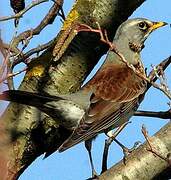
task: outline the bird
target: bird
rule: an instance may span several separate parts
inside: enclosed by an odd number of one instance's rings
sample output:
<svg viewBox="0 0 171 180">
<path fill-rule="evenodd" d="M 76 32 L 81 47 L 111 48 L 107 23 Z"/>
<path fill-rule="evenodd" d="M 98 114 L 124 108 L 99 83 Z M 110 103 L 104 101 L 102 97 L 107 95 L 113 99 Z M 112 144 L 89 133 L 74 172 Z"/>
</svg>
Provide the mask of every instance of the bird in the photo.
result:
<svg viewBox="0 0 171 180">
<path fill-rule="evenodd" d="M 144 46 L 145 41 L 153 31 L 168 24 L 164 22 L 156 22 L 143 18 L 134 18 L 132 19 L 128 19 L 119 26 L 116 32 L 112 43 L 122 55 L 128 63 L 123 62 L 120 56 L 115 51 L 109 50 L 104 62 L 96 73 L 78 92 L 71 94 L 53 96 L 46 93 L 38 93 L 13 90 L 6 91 L 0 95 L 0 99 L 16 102 L 36 107 L 40 110 L 46 113 L 53 118 L 61 118 L 63 125 L 69 129 L 73 129 L 71 134 L 58 149 L 60 153 L 83 141 L 87 142 L 102 132 L 107 132 L 123 124 L 128 121 L 137 109 L 139 105 L 139 98 L 145 91 L 147 87 L 147 81 L 142 77 L 146 77 L 145 69 L 141 57 L 140 53 Z M 132 68 L 128 67 L 127 63 L 141 74 L 140 77 Z M 87 143 L 86 147 L 89 152 L 91 145 Z M 91 161 L 92 169 L 94 168 Z"/>
</svg>

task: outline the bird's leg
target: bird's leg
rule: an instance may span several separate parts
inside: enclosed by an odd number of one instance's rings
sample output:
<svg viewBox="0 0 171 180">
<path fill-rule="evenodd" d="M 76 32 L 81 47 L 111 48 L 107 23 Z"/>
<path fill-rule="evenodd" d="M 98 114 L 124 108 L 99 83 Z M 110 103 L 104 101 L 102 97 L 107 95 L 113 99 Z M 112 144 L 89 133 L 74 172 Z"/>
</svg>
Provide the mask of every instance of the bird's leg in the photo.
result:
<svg viewBox="0 0 171 180">
<path fill-rule="evenodd" d="M 149 147 L 147 150 L 151 152 L 156 156 L 169 163 L 170 166 L 171 164 L 171 159 L 170 161 L 171 157 L 170 159 L 171 155 L 170 152 L 167 156 L 167 157 L 162 156 L 164 155 L 158 154 L 160 153 L 156 151 L 153 147 L 150 141 L 150 140 L 147 129 L 146 129 L 144 125 L 142 127 L 142 133 L 144 136 L 146 140 Z"/>
<path fill-rule="evenodd" d="M 125 123 L 118 128 L 115 132 L 110 131 L 107 133 L 106 134 L 109 138 L 105 140 L 105 144 L 103 154 L 102 169 L 101 173 L 105 172 L 107 169 L 107 163 L 108 153 L 109 147 L 118 134 L 122 131 L 129 122 L 127 122 Z"/>
<path fill-rule="evenodd" d="M 91 166 L 92 174 L 92 178 L 90 179 L 94 179 L 98 177 L 98 175 L 95 170 L 93 162 L 91 150 L 92 146 L 92 139 L 87 140 L 85 142 L 85 146 L 88 152 L 89 157 Z"/>
<path fill-rule="evenodd" d="M 112 142 L 112 138 L 110 136 L 109 138 L 105 140 L 105 144 L 103 154 L 102 166 L 102 170 L 101 173 L 105 172 L 107 169 L 107 161 L 109 148 Z"/>
</svg>

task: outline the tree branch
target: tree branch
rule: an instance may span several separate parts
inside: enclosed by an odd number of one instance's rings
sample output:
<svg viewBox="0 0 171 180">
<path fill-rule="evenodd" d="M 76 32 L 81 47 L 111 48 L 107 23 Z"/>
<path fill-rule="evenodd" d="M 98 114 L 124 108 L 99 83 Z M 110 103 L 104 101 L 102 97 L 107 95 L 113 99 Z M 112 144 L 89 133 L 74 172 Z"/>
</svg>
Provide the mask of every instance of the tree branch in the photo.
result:
<svg viewBox="0 0 171 180">
<path fill-rule="evenodd" d="M 23 40 L 25 40 L 30 37 L 34 37 L 32 36 L 37 35 L 49 24 L 52 24 L 53 22 L 53 21 L 59 12 L 63 4 L 63 0 L 57 0 L 57 2 L 53 4 L 53 5 L 50 9 L 46 16 L 45 16 L 37 27 L 33 29 L 29 30 L 26 31 L 20 34 L 16 37 L 15 37 L 11 46 L 13 47 L 17 47 L 19 43 Z"/>
<path fill-rule="evenodd" d="M 101 180 L 109 180 L 113 179 L 122 180 L 128 179 L 126 180 L 139 179 L 152 179 L 164 170 L 170 166 L 167 162 L 160 158 L 155 156 L 152 152 L 147 151 L 148 147 L 148 143 L 144 143 L 144 144 L 134 151 L 129 155 L 128 156 L 126 163 L 126 165 L 124 165 L 123 161 L 121 161 L 105 172 L 98 178 Z M 167 157 L 170 152 L 171 148 L 171 143 L 170 139 L 171 135 L 171 123 L 166 124 L 161 130 L 152 137 L 151 136 L 150 141 L 152 144 L 153 148 L 157 150 L 163 157 Z"/>
<path fill-rule="evenodd" d="M 158 75 L 159 73 L 160 75 L 160 70 L 163 69 L 164 70 L 170 65 L 171 61 L 171 56 L 170 56 L 164 60 L 158 65 L 156 67 Z M 151 81 L 155 82 L 157 79 L 156 74 L 154 70 L 153 70 L 149 73 L 148 77 L 150 80 Z M 149 91 L 148 90 L 152 85 L 153 84 L 149 83 L 147 85 L 147 90 L 145 91 Z"/>
<path fill-rule="evenodd" d="M 24 54 L 20 55 L 22 56 L 18 58 L 13 62 L 12 67 L 12 68 L 16 66 L 18 64 L 22 62 L 26 63 L 27 65 L 28 61 L 28 59 L 26 62 L 26 58 L 27 59 L 32 55 L 36 53 L 38 54 L 40 52 L 47 49 L 48 48 L 49 48 L 55 44 L 56 38 L 53 39 L 47 43 L 43 44 L 44 45 L 39 45 L 39 46 L 30 50 Z"/>
<path fill-rule="evenodd" d="M 164 119 L 171 119 L 171 109 L 167 111 L 153 112 L 155 111 L 140 111 L 140 110 L 135 112 L 134 115 L 135 116 L 139 116 L 152 117 Z"/>
<path fill-rule="evenodd" d="M 24 14 L 32 8 L 42 3 L 49 1 L 50 0 L 36 0 L 38 1 L 34 1 L 29 5 L 21 11 L 20 12 L 15 14 L 15 15 L 2 17 L 1 16 L 0 21 L 5 21 L 18 18 L 22 17 Z"/>
</svg>

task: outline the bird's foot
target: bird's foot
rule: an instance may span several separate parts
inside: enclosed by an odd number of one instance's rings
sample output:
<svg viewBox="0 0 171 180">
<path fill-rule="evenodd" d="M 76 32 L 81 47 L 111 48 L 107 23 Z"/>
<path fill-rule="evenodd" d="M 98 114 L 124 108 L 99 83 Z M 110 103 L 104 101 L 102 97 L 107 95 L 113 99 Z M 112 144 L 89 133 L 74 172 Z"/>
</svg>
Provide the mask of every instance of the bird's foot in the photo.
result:
<svg viewBox="0 0 171 180">
<path fill-rule="evenodd" d="M 166 157 L 165 157 L 158 152 L 152 145 L 150 141 L 151 141 L 149 136 L 148 133 L 148 132 L 144 125 L 142 127 L 142 133 L 144 136 L 146 140 L 149 147 L 150 148 L 147 148 L 148 151 L 154 154 L 154 156 L 158 157 L 165 161 L 171 166 L 171 153 L 168 153 Z"/>
<path fill-rule="evenodd" d="M 99 179 L 98 176 L 97 172 L 94 170 L 92 172 L 92 179 L 94 180 Z"/>
<path fill-rule="evenodd" d="M 138 141 L 136 142 L 135 142 L 133 147 L 132 148 L 128 148 L 123 145 L 122 143 L 122 146 L 120 142 L 119 141 L 120 145 L 121 149 L 122 148 L 124 156 L 123 159 L 124 164 L 126 165 L 126 161 L 129 154 L 130 154 L 135 150 L 136 150 L 139 145 L 139 144 L 142 142 Z"/>
<path fill-rule="evenodd" d="M 92 177 L 91 177 L 85 180 L 98 180 L 99 178 L 99 177 L 96 171 L 94 169 L 92 172 Z"/>
<path fill-rule="evenodd" d="M 123 160 L 123 161 L 126 166 L 126 162 L 128 155 L 132 153 L 138 146 L 141 142 L 139 141 L 135 142 L 133 147 L 132 148 L 128 148 L 125 146 L 120 142 L 116 139 L 113 140 L 122 148 L 122 150 L 124 155 Z"/>
</svg>

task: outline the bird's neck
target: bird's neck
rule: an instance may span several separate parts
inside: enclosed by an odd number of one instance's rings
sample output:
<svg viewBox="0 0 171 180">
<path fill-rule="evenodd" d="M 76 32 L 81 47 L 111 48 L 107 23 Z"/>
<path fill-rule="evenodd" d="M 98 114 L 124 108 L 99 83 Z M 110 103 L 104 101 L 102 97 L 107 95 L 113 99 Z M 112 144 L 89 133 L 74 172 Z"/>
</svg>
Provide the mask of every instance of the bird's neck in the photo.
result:
<svg viewBox="0 0 171 180">
<path fill-rule="evenodd" d="M 124 57 L 128 62 L 134 65 L 135 65 L 139 62 L 141 58 L 140 56 L 141 46 L 133 42 L 129 42 L 131 41 L 127 39 L 129 38 L 124 37 L 121 39 L 122 38 L 116 39 L 115 38 L 113 42 L 117 49 Z M 119 63 L 117 62 L 122 63 L 122 62 L 116 53 L 111 51 L 110 53 L 109 51 L 109 61 L 113 61 L 113 63 Z"/>
</svg>

